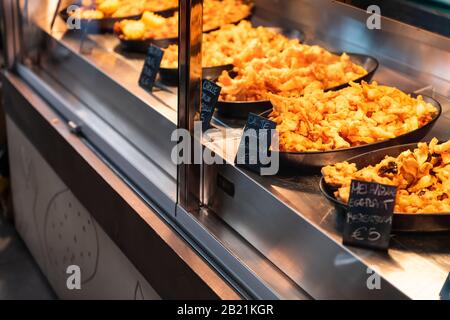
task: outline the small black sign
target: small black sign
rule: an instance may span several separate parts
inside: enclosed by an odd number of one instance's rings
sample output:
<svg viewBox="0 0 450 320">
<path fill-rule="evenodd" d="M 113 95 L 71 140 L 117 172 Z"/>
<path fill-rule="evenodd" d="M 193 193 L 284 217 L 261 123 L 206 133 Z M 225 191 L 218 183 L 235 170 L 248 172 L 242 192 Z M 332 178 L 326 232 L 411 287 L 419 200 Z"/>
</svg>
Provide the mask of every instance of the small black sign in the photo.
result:
<svg viewBox="0 0 450 320">
<path fill-rule="evenodd" d="M 397 188 L 392 186 L 369 182 L 352 180 L 349 201 L 349 209 L 346 215 L 343 236 L 343 242 L 346 244 L 377 249 L 388 249 L 389 245 Z"/>
<path fill-rule="evenodd" d="M 449 300 L 450 302 L 450 272 L 443 287 L 440 293 L 440 296 L 441 300 Z"/>
<path fill-rule="evenodd" d="M 271 155 L 270 148 L 272 141 L 272 134 L 271 130 L 276 130 L 276 123 L 265 118 L 252 113 L 249 113 L 247 120 L 239 146 L 237 155 L 235 159 L 235 164 L 238 166 L 242 166 L 260 174 L 261 174 L 261 168 L 269 167 L 272 160 Z"/>
<path fill-rule="evenodd" d="M 205 131 L 209 128 L 210 122 L 214 113 L 217 102 L 221 91 L 221 87 L 214 83 L 208 80 L 204 79 L 202 85 L 201 111 L 202 130 Z"/>
<path fill-rule="evenodd" d="M 139 85 L 148 91 L 152 91 L 161 62 L 163 55 L 163 50 L 155 46 L 151 45 L 148 50 L 140 76 L 139 81 Z"/>
</svg>

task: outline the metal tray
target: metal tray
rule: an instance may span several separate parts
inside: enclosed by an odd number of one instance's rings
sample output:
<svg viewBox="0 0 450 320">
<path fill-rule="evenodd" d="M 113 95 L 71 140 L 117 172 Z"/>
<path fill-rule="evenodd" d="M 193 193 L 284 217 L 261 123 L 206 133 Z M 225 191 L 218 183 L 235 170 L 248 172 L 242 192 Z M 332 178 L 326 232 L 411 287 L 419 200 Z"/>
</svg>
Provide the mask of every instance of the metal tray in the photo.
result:
<svg viewBox="0 0 450 320">
<path fill-rule="evenodd" d="M 218 114 L 226 117 L 230 117 L 242 119 L 246 119 L 250 112 L 258 114 L 268 109 L 273 108 L 269 100 L 262 100 L 260 101 L 235 101 L 237 102 L 219 101 L 217 104 L 217 108 Z M 368 72 L 367 74 L 353 81 L 359 83 L 362 81 L 370 82 L 376 71 L 379 65 L 378 61 L 374 58 L 368 55 L 356 53 L 347 53 L 351 58 L 352 61 L 364 67 Z M 327 91 L 334 90 L 338 90 L 348 86 L 348 82 L 341 85 L 326 89 Z M 340 55 L 343 53 L 334 53 Z"/>
<path fill-rule="evenodd" d="M 174 86 L 178 86 L 179 79 L 178 74 L 178 68 L 160 68 L 159 73 L 161 82 L 167 85 Z M 202 75 L 203 79 L 216 80 L 224 70 L 228 70 L 228 71 L 233 69 L 233 65 L 230 64 L 226 65 L 211 67 L 202 67 Z"/>
<path fill-rule="evenodd" d="M 278 152 L 280 161 L 280 166 L 287 168 L 296 169 L 300 166 L 304 167 L 317 168 L 343 161 L 354 156 L 371 151 L 395 145 L 399 145 L 419 141 L 426 136 L 442 113 L 442 107 L 438 101 L 428 96 L 422 95 L 424 101 L 432 104 L 437 109 L 437 113 L 431 121 L 422 127 L 410 132 L 404 134 L 392 139 L 364 145 L 349 148 L 326 151 L 302 152 Z M 270 109 L 261 114 L 261 116 L 268 117 L 271 111 Z M 412 97 L 417 97 L 417 94 L 411 94 Z"/>
<path fill-rule="evenodd" d="M 150 45 L 154 45 L 161 48 L 167 48 L 169 45 L 178 43 L 178 38 L 151 39 L 143 40 L 128 40 L 124 39 L 119 35 L 120 45 L 120 49 L 127 51 L 141 53 L 146 54 Z"/>
<path fill-rule="evenodd" d="M 417 214 L 395 213 L 393 221 L 393 230 L 399 232 L 441 232 L 450 231 L 450 212 L 446 213 L 425 213 Z M 375 165 L 385 158 L 385 156 L 391 156 L 395 157 L 405 150 L 411 150 L 417 147 L 417 143 L 412 143 L 410 144 L 394 146 L 362 154 L 346 160 L 351 163 L 355 163 L 358 169 L 371 165 Z M 334 193 L 337 189 L 331 186 L 326 183 L 324 177 L 322 177 L 319 186 L 322 193 L 330 202 L 334 204 L 339 214 L 343 214 L 348 211 L 348 205 L 336 199 Z"/>
</svg>

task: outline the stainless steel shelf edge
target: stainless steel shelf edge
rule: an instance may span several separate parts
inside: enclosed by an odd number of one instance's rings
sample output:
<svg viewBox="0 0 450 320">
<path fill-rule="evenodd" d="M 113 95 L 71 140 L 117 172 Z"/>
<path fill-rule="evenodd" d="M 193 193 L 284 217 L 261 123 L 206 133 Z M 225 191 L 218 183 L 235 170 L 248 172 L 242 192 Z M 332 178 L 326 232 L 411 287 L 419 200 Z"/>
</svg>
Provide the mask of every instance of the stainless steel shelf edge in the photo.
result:
<svg viewBox="0 0 450 320">
<path fill-rule="evenodd" d="M 194 214 L 188 212 L 181 207 L 177 206 L 176 224 L 185 232 L 190 235 L 191 243 L 211 264 L 215 265 L 217 269 L 245 298 L 270 300 L 279 299 L 292 299 L 309 300 L 311 297 L 262 256 L 247 242 L 226 225 L 212 213 L 204 209 Z"/>
<path fill-rule="evenodd" d="M 194 242 L 204 252 L 205 248 L 209 255 L 204 257 L 211 263 L 217 263 L 218 260 L 222 266 L 221 270 L 228 270 L 221 274 L 228 279 L 228 281 L 235 283 L 235 288 L 246 298 L 266 299 L 268 300 L 279 299 L 279 296 L 264 284 L 256 275 L 251 272 L 237 260 L 236 256 L 232 255 L 225 246 L 221 245 L 212 235 L 209 231 L 202 227 L 198 221 L 178 204 L 177 209 L 177 216 L 176 220 L 179 226 L 192 235 L 195 235 Z M 245 283 L 245 289 L 243 289 L 242 283 Z M 226 265 L 226 269 L 222 268 Z"/>
</svg>

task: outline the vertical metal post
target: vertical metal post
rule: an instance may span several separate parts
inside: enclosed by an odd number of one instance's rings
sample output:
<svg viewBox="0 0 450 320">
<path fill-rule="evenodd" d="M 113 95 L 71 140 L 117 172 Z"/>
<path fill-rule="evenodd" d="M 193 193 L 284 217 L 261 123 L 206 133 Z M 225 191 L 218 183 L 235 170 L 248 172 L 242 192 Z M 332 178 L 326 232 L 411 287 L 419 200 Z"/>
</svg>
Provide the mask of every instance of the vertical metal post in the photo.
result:
<svg viewBox="0 0 450 320">
<path fill-rule="evenodd" d="M 15 0 L 4 0 L 0 2 L 0 17 L 2 25 L 3 35 L 3 45 L 5 65 L 6 69 L 12 69 L 17 59 L 20 59 L 19 55 L 21 51 L 20 50 L 20 35 L 21 25 L 20 14 L 19 1 Z"/>
<path fill-rule="evenodd" d="M 199 115 L 201 100 L 201 80 L 202 76 L 201 47 L 202 42 L 203 8 L 202 0 L 180 0 L 179 5 L 179 76 L 178 99 L 178 128 L 188 130 L 191 135 L 191 150 L 194 150 L 194 120 L 199 119 Z M 194 155 L 191 151 L 191 160 L 190 164 L 183 164 L 178 166 L 178 201 L 179 205 L 189 212 L 197 210 L 199 206 L 200 192 L 200 164 L 194 164 Z"/>
</svg>

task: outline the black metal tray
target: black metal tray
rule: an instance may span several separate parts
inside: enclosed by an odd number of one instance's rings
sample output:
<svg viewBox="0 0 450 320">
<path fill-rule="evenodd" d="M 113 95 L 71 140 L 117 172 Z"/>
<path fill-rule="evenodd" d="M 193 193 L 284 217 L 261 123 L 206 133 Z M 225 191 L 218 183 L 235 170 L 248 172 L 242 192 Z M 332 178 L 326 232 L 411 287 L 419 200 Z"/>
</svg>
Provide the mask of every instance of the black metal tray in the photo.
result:
<svg viewBox="0 0 450 320">
<path fill-rule="evenodd" d="M 237 102 L 219 101 L 217 104 L 217 108 L 218 114 L 226 117 L 230 117 L 242 119 L 246 119 L 250 112 L 258 114 L 272 107 L 270 101 L 266 100 L 262 100 L 258 101 L 235 101 Z M 376 71 L 379 65 L 378 61 L 374 58 L 368 55 L 356 53 L 347 53 L 353 62 L 365 68 L 368 72 L 367 74 L 353 81 L 354 82 L 359 83 L 363 81 L 370 82 Z M 327 91 L 334 90 L 338 90 L 348 86 L 350 84 L 346 83 L 341 85 L 326 89 Z M 340 55 L 343 53 L 334 53 Z"/>
<path fill-rule="evenodd" d="M 441 232 L 450 231 L 450 212 L 446 213 L 422 213 L 418 214 L 404 213 L 395 213 L 393 221 L 393 231 L 400 232 Z M 391 156 L 395 157 L 405 150 L 411 150 L 417 148 L 417 143 L 412 143 L 410 144 L 394 146 L 362 154 L 346 160 L 351 163 L 355 163 L 358 169 L 371 165 L 375 165 L 385 158 L 385 156 Z M 343 214 L 348 211 L 348 205 L 335 198 L 334 193 L 337 189 L 335 187 L 328 185 L 322 176 L 319 186 L 322 193 L 330 202 L 334 204 L 338 213 Z"/>
<path fill-rule="evenodd" d="M 165 18 L 167 18 L 171 16 L 176 12 L 178 11 L 178 7 L 173 7 L 175 8 L 171 8 L 164 10 L 153 12 L 154 13 L 161 16 Z"/>
<path fill-rule="evenodd" d="M 296 169 L 300 166 L 304 167 L 317 168 L 343 161 L 357 155 L 378 149 L 384 148 L 395 145 L 399 145 L 419 141 L 424 138 L 434 125 L 442 112 L 442 107 L 438 101 L 428 96 L 422 95 L 425 102 L 430 103 L 437 108 L 437 113 L 431 121 L 422 127 L 410 132 L 404 134 L 392 139 L 364 145 L 348 148 L 325 151 L 303 152 L 278 152 L 281 167 Z M 268 117 L 271 111 L 270 109 L 261 114 L 261 116 Z M 417 94 L 411 94 L 412 97 L 417 97 Z"/>
<path fill-rule="evenodd" d="M 152 45 L 162 48 L 167 48 L 169 45 L 178 43 L 178 38 L 151 39 L 143 40 L 128 40 L 124 39 L 119 35 L 120 43 L 120 49 L 127 51 L 141 53 L 145 54 L 148 52 L 148 48 Z"/>
<path fill-rule="evenodd" d="M 178 72 L 178 68 L 160 68 L 159 73 L 161 82 L 167 85 L 174 86 L 178 86 L 179 79 Z M 232 63 L 227 65 L 218 66 L 210 67 L 202 67 L 202 78 L 213 81 L 217 79 L 224 70 L 228 70 L 228 71 L 233 69 Z"/>
</svg>

